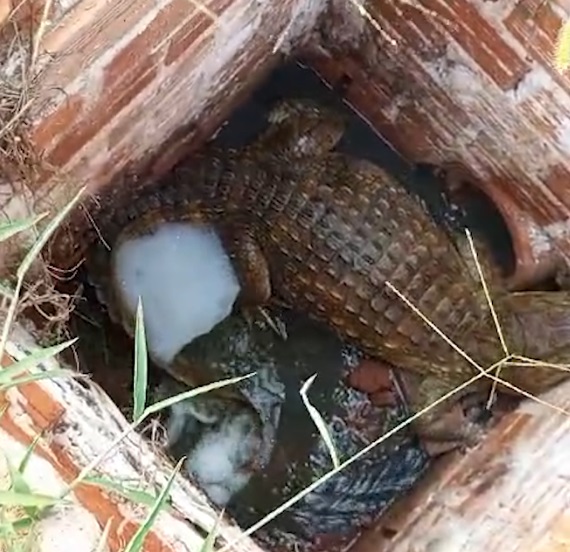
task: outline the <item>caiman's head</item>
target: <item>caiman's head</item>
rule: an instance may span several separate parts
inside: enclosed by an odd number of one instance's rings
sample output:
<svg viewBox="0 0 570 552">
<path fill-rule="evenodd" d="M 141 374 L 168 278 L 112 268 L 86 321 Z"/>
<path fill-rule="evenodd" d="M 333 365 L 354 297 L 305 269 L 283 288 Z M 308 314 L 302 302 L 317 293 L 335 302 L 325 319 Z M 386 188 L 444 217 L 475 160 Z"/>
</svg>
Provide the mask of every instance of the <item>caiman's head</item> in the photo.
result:
<svg viewBox="0 0 570 552">
<path fill-rule="evenodd" d="M 306 99 L 287 99 L 279 102 L 272 108 L 268 116 L 269 127 L 260 137 L 259 143 L 271 151 L 283 151 L 295 157 L 314 156 L 325 155 L 335 147 L 343 135 L 347 122 L 347 115 L 340 111 L 328 106 Z"/>
<path fill-rule="evenodd" d="M 285 396 L 285 389 L 276 372 L 275 363 L 271 354 L 271 344 L 275 339 L 271 330 L 259 324 L 250 324 L 241 316 L 236 314 L 228 317 L 218 324 L 208 333 L 196 338 L 178 353 L 167 369 L 174 378 L 192 388 L 213 383 L 224 379 L 242 376 L 256 372 L 255 376 L 237 383 L 214 389 L 192 398 L 179 408 L 181 423 L 173 422 L 176 427 L 193 418 L 206 425 L 218 423 L 225 418 L 245 414 L 257 423 L 260 445 L 255 457 L 262 467 L 267 463 L 271 454 Z M 176 441 L 176 432 L 181 430 L 176 428 L 172 441 Z M 170 392 L 164 396 L 174 394 Z"/>
</svg>

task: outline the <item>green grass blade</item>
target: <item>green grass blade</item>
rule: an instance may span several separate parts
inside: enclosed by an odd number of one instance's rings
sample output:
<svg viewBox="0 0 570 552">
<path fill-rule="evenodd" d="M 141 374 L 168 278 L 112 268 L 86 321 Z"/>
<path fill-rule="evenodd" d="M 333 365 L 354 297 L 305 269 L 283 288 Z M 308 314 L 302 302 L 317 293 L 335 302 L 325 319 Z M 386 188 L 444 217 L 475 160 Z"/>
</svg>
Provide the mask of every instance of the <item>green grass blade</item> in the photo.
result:
<svg viewBox="0 0 570 552">
<path fill-rule="evenodd" d="M 3 224 L 0 225 L 0 242 L 3 242 L 9 239 L 15 235 L 30 228 L 34 226 L 48 214 L 44 213 L 39 215 L 38 215 L 21 220 L 19 220 Z"/>
<path fill-rule="evenodd" d="M 8 383 L 25 372 L 45 361 L 55 356 L 76 342 L 78 338 L 74 338 L 61 344 L 45 348 L 39 349 L 28 355 L 20 361 L 14 363 L 0 371 L 0 385 Z"/>
<path fill-rule="evenodd" d="M 29 516 L 25 516 L 11 521 L 11 525 L 14 530 L 17 531 L 28 529 L 37 521 L 37 519 Z"/>
<path fill-rule="evenodd" d="M 32 494 L 31 489 L 23 476 L 17 469 L 13 464 L 9 457 L 5 456 L 5 460 L 7 465 L 10 477 L 11 482 L 9 490 L 21 494 Z"/>
<path fill-rule="evenodd" d="M 84 480 L 85 483 L 91 484 L 100 487 L 104 489 L 113 491 L 136 504 L 140 504 L 148 506 L 152 506 L 156 502 L 157 497 L 149 492 L 143 491 L 103 477 L 91 476 L 87 476 Z"/>
<path fill-rule="evenodd" d="M 0 505 L 5 506 L 18 506 L 27 507 L 44 508 L 55 504 L 59 499 L 56 497 L 52 497 L 47 495 L 31 493 L 20 493 L 13 490 L 8 490 L 6 491 L 0 491 Z"/>
<path fill-rule="evenodd" d="M 32 246 L 22 261 L 18 268 L 17 275 L 18 279 L 22 279 L 47 242 L 58 227 L 76 205 L 84 191 L 86 187 L 82 187 L 74 197 L 49 223 Z"/>
<path fill-rule="evenodd" d="M 218 528 L 221 520 L 223 518 L 224 510 L 222 510 L 217 518 L 214 526 L 211 531 L 210 531 L 201 548 L 200 547 L 200 552 L 213 552 L 216 538 L 218 532 Z"/>
<path fill-rule="evenodd" d="M 124 552 L 142 552 L 145 539 L 152 527 L 158 515 L 163 508 L 168 497 L 175 477 L 181 468 L 184 458 L 182 458 L 176 465 L 171 474 L 166 484 L 160 493 L 145 522 L 141 525 L 125 548 Z"/>
<path fill-rule="evenodd" d="M 146 337 L 145 332 L 143 308 L 141 298 L 139 297 L 136 314 L 134 367 L 133 420 L 138 420 L 143 414 L 145 410 L 147 393 L 148 379 L 148 359 Z"/>
<path fill-rule="evenodd" d="M 0 385 L 0 393 L 10 388 L 29 383 L 46 379 L 53 379 L 61 377 L 74 377 L 76 378 L 85 377 L 84 375 L 76 373 L 67 369 L 56 369 L 48 371 L 29 375 L 20 378 L 16 378 L 7 384 Z"/>
<path fill-rule="evenodd" d="M 146 408 L 143 414 L 144 417 L 154 414 L 177 403 L 225 386 L 231 385 L 256 375 L 256 371 L 243 376 L 222 380 L 201 386 L 157 402 Z"/>
<path fill-rule="evenodd" d="M 23 472 L 14 466 L 9 458 L 5 457 L 11 480 L 10 490 L 21 495 L 28 495 L 33 494 L 32 491 L 25 478 Z M 39 515 L 41 508 L 34 506 L 25 506 L 24 508 L 28 516 L 35 518 Z"/>
<path fill-rule="evenodd" d="M 339 467 L 340 463 L 334 443 L 328 431 L 326 424 L 318 410 L 310 403 L 307 394 L 309 389 L 316 378 L 317 374 L 313 374 L 303 385 L 300 391 L 301 396 L 304 403 L 327 448 L 333 464 L 335 468 Z"/>
<path fill-rule="evenodd" d="M 25 453 L 17 469 L 18 473 L 23 476 L 28 464 L 35 449 L 38 443 L 42 436 L 42 433 L 38 433 L 34 438 L 31 444 L 27 448 Z"/>
<path fill-rule="evenodd" d="M 0 337 L 0 359 L 3 358 L 6 344 L 11 327 L 16 314 L 16 311 L 23 283 L 23 279 L 18 279 L 15 287 L 13 293 L 3 326 L 2 327 L 2 331 Z"/>
</svg>

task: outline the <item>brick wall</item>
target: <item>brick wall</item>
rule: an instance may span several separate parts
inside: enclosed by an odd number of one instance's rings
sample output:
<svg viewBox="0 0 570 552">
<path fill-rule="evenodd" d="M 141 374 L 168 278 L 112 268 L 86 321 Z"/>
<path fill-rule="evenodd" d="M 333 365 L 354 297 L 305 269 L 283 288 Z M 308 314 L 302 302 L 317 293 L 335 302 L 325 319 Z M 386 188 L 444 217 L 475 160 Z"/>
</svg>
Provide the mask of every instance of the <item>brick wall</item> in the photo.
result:
<svg viewBox="0 0 570 552">
<path fill-rule="evenodd" d="M 401 153 L 411 160 L 460 167 L 460 174 L 479 184 L 503 212 L 516 246 L 519 280 L 531 279 L 548 268 L 558 257 L 558 245 L 570 257 L 569 201 L 570 98 L 568 77 L 556 74 L 549 63 L 557 30 L 566 14 L 563 0 L 425 0 L 421 2 L 368 0 L 365 4 L 373 23 L 365 19 L 349 0 L 333 0 L 325 30 L 325 45 L 336 52 L 333 60 L 315 56 L 314 65 L 331 81 L 348 72 L 353 80 L 347 97 Z M 286 0 L 261 3 L 255 0 L 211 0 L 199 5 L 189 0 L 60 0 L 54 3 L 53 24 L 43 38 L 41 50 L 51 55 L 39 87 L 40 97 L 32 109 L 34 145 L 66 180 L 47 172 L 33 189 L 40 210 L 44 203 L 59 204 L 77 187 L 87 182 L 92 190 L 101 185 L 128 163 L 146 157 L 176 131 L 182 142 L 152 168 L 157 172 L 165 170 L 184 148 L 198 146 L 276 60 L 275 45 L 286 49 L 312 27 L 326 0 Z"/>
<path fill-rule="evenodd" d="M 408 160 L 460 166 L 462 174 L 481 186 L 503 212 L 514 239 L 518 260 L 517 276 L 520 281 L 531 279 L 548 268 L 556 257 L 555 246 L 560 246 L 570 259 L 570 81 L 553 70 L 550 61 L 556 36 L 562 20 L 569 18 L 568 3 L 563 0 L 424 0 L 420 2 L 371 0 L 364 3 L 373 22 L 364 20 L 348 0 L 334 0 L 325 34 L 327 47 L 335 51 L 335 62 L 317 56 L 313 63 L 332 82 L 346 72 L 354 79 L 346 96 Z"/>
<path fill-rule="evenodd" d="M 33 145 L 50 167 L 33 186 L 37 210 L 61 204 L 86 182 L 91 190 L 101 185 L 128 163 L 147 157 L 178 129 L 186 127 L 185 146 L 196 147 L 226 117 L 236 102 L 278 58 L 279 50 L 287 49 L 308 33 L 322 9 L 322 0 L 285 0 L 262 2 L 255 0 L 113 0 L 60 1 L 41 43 L 40 58 L 45 68 L 36 89 L 39 94 L 31 109 L 32 126 L 30 134 Z M 160 167 L 163 171 L 176 155 L 172 155 Z"/>
</svg>

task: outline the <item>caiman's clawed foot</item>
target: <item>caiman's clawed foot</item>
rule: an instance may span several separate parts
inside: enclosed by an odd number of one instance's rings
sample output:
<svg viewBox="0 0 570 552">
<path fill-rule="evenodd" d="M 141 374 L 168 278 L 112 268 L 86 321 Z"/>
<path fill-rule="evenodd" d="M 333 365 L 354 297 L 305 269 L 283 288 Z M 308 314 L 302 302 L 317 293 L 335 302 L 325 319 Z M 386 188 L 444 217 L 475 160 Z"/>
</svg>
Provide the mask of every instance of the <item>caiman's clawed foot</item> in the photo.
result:
<svg viewBox="0 0 570 552">
<path fill-rule="evenodd" d="M 258 306 L 267 304 L 271 296 L 271 280 L 268 264 L 256 240 L 253 232 L 247 223 L 231 219 L 218 227 L 218 232 L 235 269 L 240 286 L 239 305 L 244 306 Z"/>
<path fill-rule="evenodd" d="M 422 377 L 415 374 L 399 372 L 399 378 L 403 385 L 405 395 L 409 402 L 413 412 L 426 411 L 413 423 L 417 434 L 429 455 L 434 457 L 457 449 L 462 450 L 475 446 L 479 443 L 484 434 L 486 424 L 483 420 L 487 413 L 485 407 L 486 395 L 480 392 L 464 394 L 456 397 L 450 397 L 447 401 L 437 404 L 438 399 L 455 388 L 451 384 L 432 377 Z"/>
<path fill-rule="evenodd" d="M 285 324 L 280 318 L 272 316 L 266 308 L 259 307 L 244 306 L 240 308 L 240 312 L 250 326 L 252 326 L 259 321 L 269 326 L 278 336 L 284 340 L 286 340 L 288 336 Z"/>
<path fill-rule="evenodd" d="M 484 427 L 475 421 L 469 420 L 458 402 L 452 408 L 438 416 L 437 421 L 430 416 L 426 416 L 425 419 L 420 418 L 416 424 L 417 433 L 427 453 L 433 457 L 456 450 L 462 451 L 475 446 L 480 442 L 484 434 Z"/>
</svg>

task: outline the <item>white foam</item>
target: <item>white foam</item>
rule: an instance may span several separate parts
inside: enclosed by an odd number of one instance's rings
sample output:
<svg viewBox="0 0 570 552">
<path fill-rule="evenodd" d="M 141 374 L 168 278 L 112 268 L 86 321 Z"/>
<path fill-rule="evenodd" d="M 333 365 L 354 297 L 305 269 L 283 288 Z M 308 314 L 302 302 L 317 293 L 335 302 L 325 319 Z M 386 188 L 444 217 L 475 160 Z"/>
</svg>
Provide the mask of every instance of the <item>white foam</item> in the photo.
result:
<svg viewBox="0 0 570 552">
<path fill-rule="evenodd" d="M 250 479 L 252 471 L 248 466 L 257 450 L 259 443 L 259 437 L 256 433 L 256 426 L 251 414 L 247 412 L 227 417 L 220 426 L 208 430 L 189 454 L 186 463 L 186 468 L 189 474 L 195 478 L 197 482 L 212 501 L 220 507 L 225 506 L 232 496 L 244 487 Z"/>
<path fill-rule="evenodd" d="M 210 331 L 215 325 L 229 315 L 240 289 L 236 274 L 218 236 L 212 228 L 185 223 L 165 223 L 158 226 L 154 233 L 133 238 L 124 242 L 115 250 L 113 265 L 116 281 L 127 306 L 135 313 L 139 295 L 142 299 L 146 334 L 149 352 L 159 362 L 169 364 L 180 349 L 195 338 Z"/>
</svg>

